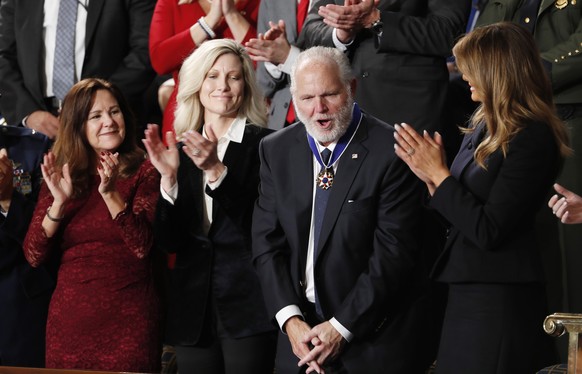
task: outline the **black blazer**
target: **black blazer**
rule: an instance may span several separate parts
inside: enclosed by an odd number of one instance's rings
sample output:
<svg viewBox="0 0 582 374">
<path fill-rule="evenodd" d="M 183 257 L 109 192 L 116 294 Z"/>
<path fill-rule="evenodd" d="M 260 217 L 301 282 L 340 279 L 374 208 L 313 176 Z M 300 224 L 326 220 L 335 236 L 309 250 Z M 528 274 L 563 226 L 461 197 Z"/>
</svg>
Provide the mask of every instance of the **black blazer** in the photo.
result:
<svg viewBox="0 0 582 374">
<path fill-rule="evenodd" d="M 422 373 L 424 341 L 420 333 L 423 321 L 414 306 L 419 294 L 416 287 L 422 278 L 418 273 L 418 238 L 421 203 L 420 183 L 393 151 L 394 129 L 369 115 L 364 115 L 358 131 L 340 159 L 323 221 L 314 269 L 315 283 L 325 319 L 334 317 L 355 336 L 340 357 L 349 372 L 374 373 Z M 253 246 L 254 264 L 260 277 L 271 319 L 281 308 L 294 304 L 302 307 L 306 301 L 303 287 L 313 199 L 313 156 L 308 144 L 304 125 L 299 123 L 281 130 L 263 140 L 260 151 L 261 163 L 261 178 L 260 195 L 253 215 Z M 279 350 L 277 361 L 286 352 Z"/>
<path fill-rule="evenodd" d="M 179 193 L 174 205 L 160 197 L 156 214 L 155 229 L 158 245 L 168 253 L 176 253 L 175 267 L 170 272 L 169 306 L 167 330 L 167 342 L 171 344 L 190 345 L 198 343 L 209 323 L 214 308 L 228 336 L 232 338 L 244 337 L 274 330 L 267 316 L 260 286 L 251 262 L 251 219 L 254 203 L 258 195 L 259 171 L 258 147 L 260 140 L 271 131 L 252 125 L 246 125 L 242 143 L 230 142 L 222 162 L 228 167 L 228 173 L 219 187 L 214 190 L 207 188 L 203 192 L 203 174 L 185 153 L 180 149 L 180 166 L 178 172 Z M 203 232 L 203 217 L 206 213 L 203 208 L 204 192 L 213 198 L 213 219 L 208 235 Z"/>
<path fill-rule="evenodd" d="M 437 280 L 450 283 L 467 282 L 505 283 L 542 282 L 544 277 L 534 227 L 535 215 L 544 204 L 560 169 L 562 160 L 550 129 L 545 123 L 529 123 L 510 141 L 507 156 L 503 157 L 501 151 L 496 151 L 487 160 L 487 170 L 482 169 L 474 162 L 473 153 L 480 141 L 481 131 L 465 136 L 460 150 L 451 167 L 452 176 L 446 179 L 437 189 L 430 201 L 430 206 L 437 210 L 451 225 L 447 243 L 434 268 L 432 274 Z"/>
<path fill-rule="evenodd" d="M 46 265 L 34 269 L 29 265 L 24 256 L 22 246 L 34 209 L 37 195 L 40 188 L 41 176 L 39 167 L 43 154 L 48 150 L 49 140 L 43 135 L 29 129 L 10 126 L 0 126 L 0 148 L 6 148 L 10 159 L 16 163 L 15 170 L 20 176 L 22 186 L 15 189 L 12 196 L 10 208 L 7 217 L 0 216 L 0 365 L 38 367 L 44 367 L 45 327 L 49 303 L 56 279 L 56 261 L 51 261 Z"/>
<path fill-rule="evenodd" d="M 155 0 L 90 0 L 88 8 L 85 45 L 85 56 L 81 78 L 96 77 L 106 79 L 117 85 L 134 108 L 140 104 L 144 93 L 154 77 L 154 73 L 150 65 L 148 50 L 149 29 Z M 43 13 L 44 0 L 3 0 L 0 9 L 0 104 L 0 111 L 10 124 L 19 124 L 24 117 L 37 110 L 48 110 L 43 100 L 45 76 L 44 71 Z"/>
<path fill-rule="evenodd" d="M 406 122 L 418 129 L 439 129 L 448 85 L 448 72 L 446 68 L 446 58 L 451 55 L 451 49 L 457 37 L 464 32 L 472 0 L 382 0 L 378 5 L 383 23 L 383 36 L 378 39 L 371 31 L 364 29 L 359 32 L 347 51 L 353 73 L 357 80 L 356 101 L 369 113 L 390 124 Z M 313 4 L 297 43 L 300 47 L 305 48 L 317 45 L 333 46 L 332 28 L 322 22 L 322 17 L 318 15 L 318 8 L 327 4 L 343 5 L 345 0 L 318 0 Z"/>
</svg>

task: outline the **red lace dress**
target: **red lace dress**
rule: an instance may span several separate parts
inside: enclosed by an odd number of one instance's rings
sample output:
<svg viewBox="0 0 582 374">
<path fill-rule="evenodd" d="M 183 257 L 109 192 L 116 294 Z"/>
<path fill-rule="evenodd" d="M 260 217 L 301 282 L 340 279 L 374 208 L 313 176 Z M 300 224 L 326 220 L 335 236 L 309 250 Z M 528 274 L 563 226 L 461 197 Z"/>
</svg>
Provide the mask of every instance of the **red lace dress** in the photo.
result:
<svg viewBox="0 0 582 374">
<path fill-rule="evenodd" d="M 159 333 L 159 300 L 153 284 L 152 267 L 150 256 L 153 240 L 152 223 L 159 190 L 159 175 L 149 161 L 145 161 L 135 175 L 128 179 L 118 179 L 117 186 L 128 207 L 113 220 L 98 190 L 99 176 L 94 177 L 89 195 L 72 201 L 67 207 L 58 232 L 51 239 L 47 238 L 41 225 L 47 209 L 53 199 L 47 187 L 43 184 L 32 222 L 24 243 L 25 256 L 32 266 L 40 265 L 50 254 L 62 256 L 58 276 L 57 285 L 50 303 L 46 334 L 46 366 L 50 368 L 153 372 L 159 370 L 161 347 Z"/>
</svg>

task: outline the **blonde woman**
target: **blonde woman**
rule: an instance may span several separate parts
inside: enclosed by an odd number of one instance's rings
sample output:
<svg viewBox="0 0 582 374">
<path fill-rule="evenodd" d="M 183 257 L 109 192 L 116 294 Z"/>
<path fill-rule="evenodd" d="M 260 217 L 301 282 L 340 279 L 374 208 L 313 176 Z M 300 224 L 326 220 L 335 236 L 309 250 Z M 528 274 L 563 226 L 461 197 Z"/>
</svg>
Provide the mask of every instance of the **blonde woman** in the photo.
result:
<svg viewBox="0 0 582 374">
<path fill-rule="evenodd" d="M 179 86 L 178 73 L 184 59 L 205 42 L 212 39 L 227 38 L 243 43 L 255 37 L 257 33 L 256 28 L 260 0 L 158 0 L 153 14 L 149 36 L 149 49 L 152 66 L 159 75 L 171 74 L 174 82 L 173 89 L 163 113 L 163 133 L 173 130 L 174 114 L 177 105 L 176 98 Z"/>
<path fill-rule="evenodd" d="M 152 125 L 146 130 L 144 143 L 154 165 L 161 174 L 162 197 L 159 201 L 156 222 L 157 241 L 165 252 L 177 254 L 175 266 L 170 272 L 170 289 L 166 342 L 175 346 L 179 371 L 189 373 L 272 373 L 275 348 L 275 332 L 266 312 L 259 282 L 251 263 L 250 228 L 254 202 L 258 196 L 259 170 L 258 142 L 271 131 L 265 129 L 266 113 L 262 99 L 256 87 L 252 62 L 242 47 L 233 40 L 223 39 L 205 42 L 185 60 L 180 71 L 180 87 L 178 92 L 175 131 L 181 142 L 177 146 L 172 131 L 165 134 L 169 149 L 162 144 L 157 126 Z"/>
</svg>

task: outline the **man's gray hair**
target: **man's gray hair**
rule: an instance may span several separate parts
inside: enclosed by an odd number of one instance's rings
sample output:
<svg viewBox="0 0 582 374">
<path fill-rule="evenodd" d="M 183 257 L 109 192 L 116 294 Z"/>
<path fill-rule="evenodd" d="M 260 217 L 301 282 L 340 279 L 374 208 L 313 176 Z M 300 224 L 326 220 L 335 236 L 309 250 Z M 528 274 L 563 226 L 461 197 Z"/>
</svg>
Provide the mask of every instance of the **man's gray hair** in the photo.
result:
<svg viewBox="0 0 582 374">
<path fill-rule="evenodd" d="M 297 72 L 303 65 L 324 64 L 338 67 L 340 78 L 343 85 L 347 87 L 349 93 L 351 92 L 351 88 L 350 84 L 353 78 L 353 76 L 348 58 L 344 53 L 335 48 L 316 46 L 303 51 L 299 55 L 292 68 L 290 76 L 291 80 L 290 91 L 295 96 Z"/>
</svg>

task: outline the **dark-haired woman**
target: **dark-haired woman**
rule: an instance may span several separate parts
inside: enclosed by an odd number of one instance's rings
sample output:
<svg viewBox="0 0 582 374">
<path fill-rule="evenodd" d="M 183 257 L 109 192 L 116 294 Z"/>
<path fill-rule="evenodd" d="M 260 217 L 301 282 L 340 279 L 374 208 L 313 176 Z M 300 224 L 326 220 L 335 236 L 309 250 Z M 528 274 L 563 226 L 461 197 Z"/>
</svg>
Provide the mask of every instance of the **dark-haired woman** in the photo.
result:
<svg viewBox="0 0 582 374">
<path fill-rule="evenodd" d="M 60 127 L 53 149 L 45 156 L 41 169 L 44 180 L 35 212 L 24 243 L 25 256 L 32 266 L 39 266 L 53 253 L 61 257 L 57 285 L 50 304 L 46 336 L 46 366 L 51 368 L 149 372 L 159 370 L 160 345 L 159 336 L 159 301 L 153 286 L 150 251 L 153 243 L 152 225 L 159 186 L 159 175 L 135 142 L 135 126 L 127 105 L 119 90 L 107 82 L 99 79 L 86 79 L 77 83 L 65 97 L 60 118 Z"/>
</svg>

